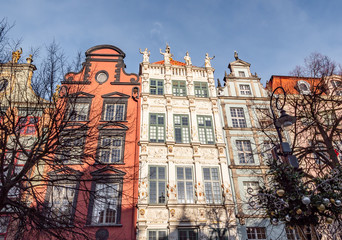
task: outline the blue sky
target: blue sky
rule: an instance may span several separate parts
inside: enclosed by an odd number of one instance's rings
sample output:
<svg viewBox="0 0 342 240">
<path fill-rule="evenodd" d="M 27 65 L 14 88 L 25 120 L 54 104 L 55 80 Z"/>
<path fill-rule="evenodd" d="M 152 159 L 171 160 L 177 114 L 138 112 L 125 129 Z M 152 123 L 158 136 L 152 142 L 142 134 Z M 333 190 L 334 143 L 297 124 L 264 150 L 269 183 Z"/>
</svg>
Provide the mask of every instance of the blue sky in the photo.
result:
<svg viewBox="0 0 342 240">
<path fill-rule="evenodd" d="M 16 23 L 9 36 L 15 39 L 22 38 L 23 55 L 28 56 L 30 47 L 43 47 L 55 40 L 61 47 L 66 55 L 71 59 L 75 56 L 78 51 L 84 52 L 92 46 L 103 44 L 109 44 L 117 46 L 127 54 L 125 60 L 127 67 L 126 72 L 133 72 L 138 73 L 142 57 L 139 53 L 139 49 L 148 48 L 151 52 L 151 62 L 162 60 L 159 49 L 165 50 L 165 42 L 169 43 L 175 60 L 183 61 L 184 54 L 189 51 L 193 65 L 204 66 L 204 55 L 208 52 L 210 56 L 216 56 L 211 65 L 215 68 L 215 78 L 222 79 L 229 63 L 234 60 L 233 56 L 234 50 L 238 51 L 240 59 L 251 63 L 251 72 L 257 72 L 263 84 L 273 75 L 286 75 L 297 65 L 303 63 L 303 59 L 314 51 L 327 55 L 337 62 L 342 63 L 342 33 L 341 29 L 342 17 L 342 1 L 336 0 L 242 0 L 171 0 L 167 1 L 159 0 L 148 1 L 144 0 L 81 0 L 77 1 L 65 0 L 54 1 L 38 0 L 12 0 L 1 2 L 0 18 L 5 17 L 11 23 Z"/>
</svg>

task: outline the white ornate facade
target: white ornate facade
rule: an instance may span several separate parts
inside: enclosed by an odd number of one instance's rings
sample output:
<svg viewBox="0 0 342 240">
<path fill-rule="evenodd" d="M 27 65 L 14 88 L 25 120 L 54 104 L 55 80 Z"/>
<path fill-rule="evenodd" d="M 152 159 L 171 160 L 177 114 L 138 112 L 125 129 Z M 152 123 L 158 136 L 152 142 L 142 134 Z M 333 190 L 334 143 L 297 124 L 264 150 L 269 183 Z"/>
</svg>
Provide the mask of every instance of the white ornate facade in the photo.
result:
<svg viewBox="0 0 342 240">
<path fill-rule="evenodd" d="M 184 57 L 185 63 L 172 60 L 169 45 L 162 53 L 165 60 L 149 64 L 149 53 L 146 48 L 140 68 L 142 80 L 142 102 L 140 148 L 140 173 L 137 228 L 138 232 L 138 239 L 162 239 L 166 234 L 169 239 L 202 239 L 208 239 L 216 234 L 224 235 L 234 240 L 236 236 L 236 223 L 224 141 L 217 96 L 214 81 L 213 69 L 210 64 L 211 58 L 204 68 L 192 66 L 189 54 Z"/>
<path fill-rule="evenodd" d="M 218 91 L 219 98 L 222 114 L 228 154 L 230 174 L 233 180 L 234 198 L 239 226 L 238 229 L 238 235 L 239 239 L 286 239 L 286 235 L 283 226 L 273 226 L 264 216 L 263 212 L 259 211 L 256 204 L 253 208 L 253 194 L 257 194 L 259 185 L 264 182 L 267 169 L 265 162 L 267 158 L 272 157 L 269 150 L 271 149 L 270 138 L 265 135 L 263 131 L 267 132 L 272 137 L 274 129 L 272 125 L 268 94 L 262 85 L 256 73 L 253 75 L 250 70 L 250 64 L 240 59 L 235 51 L 235 61 L 229 63 L 230 74 L 225 74 L 223 87 L 219 86 Z"/>
</svg>

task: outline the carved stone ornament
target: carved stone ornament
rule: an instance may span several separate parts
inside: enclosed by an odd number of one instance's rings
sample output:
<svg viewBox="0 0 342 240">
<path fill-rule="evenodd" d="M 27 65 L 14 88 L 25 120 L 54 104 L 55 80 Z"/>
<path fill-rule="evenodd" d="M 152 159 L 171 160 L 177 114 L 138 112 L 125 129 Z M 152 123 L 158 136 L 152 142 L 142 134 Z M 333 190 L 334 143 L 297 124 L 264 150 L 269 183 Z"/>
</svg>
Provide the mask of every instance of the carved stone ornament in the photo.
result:
<svg viewBox="0 0 342 240">
<path fill-rule="evenodd" d="M 171 209 L 170 212 L 171 216 L 174 217 L 175 215 L 175 209 Z"/>
<path fill-rule="evenodd" d="M 169 153 L 172 153 L 173 152 L 173 148 L 174 147 L 170 146 L 168 148 Z"/>
<path fill-rule="evenodd" d="M 139 211 L 141 216 L 144 216 L 145 214 L 145 210 L 144 209 L 140 209 Z"/>
</svg>

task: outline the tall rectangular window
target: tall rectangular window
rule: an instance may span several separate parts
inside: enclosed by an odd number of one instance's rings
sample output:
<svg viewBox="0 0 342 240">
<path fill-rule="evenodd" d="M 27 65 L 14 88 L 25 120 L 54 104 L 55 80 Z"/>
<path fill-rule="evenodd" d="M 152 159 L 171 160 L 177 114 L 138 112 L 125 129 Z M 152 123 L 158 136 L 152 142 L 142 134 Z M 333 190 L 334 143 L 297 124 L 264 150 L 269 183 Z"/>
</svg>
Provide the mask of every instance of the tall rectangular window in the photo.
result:
<svg viewBox="0 0 342 240">
<path fill-rule="evenodd" d="M 231 115 L 233 126 L 233 127 L 238 128 L 246 128 L 247 126 L 246 122 L 243 108 L 232 108 L 234 107 L 230 108 Z"/>
<path fill-rule="evenodd" d="M 90 104 L 88 103 L 75 103 L 70 105 L 69 106 L 68 112 L 69 116 L 69 121 L 88 121 L 89 109 Z"/>
<path fill-rule="evenodd" d="M 166 167 L 162 166 L 150 166 L 149 169 L 149 203 L 156 204 L 164 204 L 166 201 Z"/>
<path fill-rule="evenodd" d="M 250 163 L 254 163 L 254 160 L 252 151 L 251 144 L 249 140 L 236 140 L 236 145 L 238 153 L 239 163 L 242 164 Z"/>
<path fill-rule="evenodd" d="M 198 238 L 198 233 L 197 229 L 178 229 L 178 239 L 181 240 L 197 240 Z"/>
<path fill-rule="evenodd" d="M 189 117 L 186 115 L 174 115 L 174 123 L 175 139 L 176 143 L 188 143 L 190 142 L 189 127 Z"/>
<path fill-rule="evenodd" d="M 213 125 L 211 116 L 197 116 L 198 123 L 199 139 L 201 144 L 214 144 L 214 136 Z"/>
<path fill-rule="evenodd" d="M 247 232 L 247 238 L 248 240 L 253 239 L 264 239 L 266 240 L 266 229 L 263 227 L 248 227 L 246 228 Z"/>
<path fill-rule="evenodd" d="M 201 97 L 203 98 L 208 97 L 208 86 L 206 82 L 194 82 L 195 96 L 197 97 Z"/>
<path fill-rule="evenodd" d="M 55 184 L 52 188 L 52 192 L 49 198 L 49 204 L 48 204 L 50 212 L 49 213 L 50 217 L 58 219 L 59 223 L 61 221 L 66 223 L 66 224 L 71 222 L 71 216 L 73 215 L 74 209 L 76 186 L 76 184 Z"/>
<path fill-rule="evenodd" d="M 184 96 L 188 95 L 186 93 L 186 82 L 184 81 L 178 81 L 174 80 L 172 81 L 172 85 L 173 95 L 176 96 Z"/>
<path fill-rule="evenodd" d="M 123 161 L 123 157 L 124 153 L 123 154 L 124 147 L 123 149 L 124 137 L 122 136 L 101 136 L 101 144 L 99 150 L 99 158 L 102 164 L 103 163 L 120 163 Z"/>
<path fill-rule="evenodd" d="M 163 95 L 164 93 L 164 80 L 151 79 L 150 82 L 150 94 L 153 95 Z"/>
<path fill-rule="evenodd" d="M 167 234 L 167 230 L 148 230 L 148 240 L 166 240 L 168 239 Z"/>
<path fill-rule="evenodd" d="M 246 84 L 241 84 L 239 85 L 240 91 L 240 95 L 252 95 L 250 87 L 250 85 Z"/>
<path fill-rule="evenodd" d="M 194 203 L 194 199 L 193 180 L 193 172 L 192 167 L 178 167 L 176 168 L 177 174 L 177 180 L 178 198 L 178 202 L 181 203 Z"/>
<path fill-rule="evenodd" d="M 238 71 L 239 77 L 246 77 L 246 75 L 244 71 Z"/>
<path fill-rule="evenodd" d="M 96 183 L 95 191 L 95 195 L 93 205 L 93 210 L 91 220 L 92 224 L 118 224 L 119 215 L 120 197 L 121 196 L 120 191 L 120 187 L 119 183 Z"/>
<path fill-rule="evenodd" d="M 150 119 L 149 134 L 150 142 L 164 142 L 165 138 L 165 123 L 164 118 L 165 120 L 165 116 L 164 114 L 152 113 L 150 115 Z"/>
<path fill-rule="evenodd" d="M 221 202 L 221 194 L 220 185 L 219 168 L 217 167 L 204 167 L 203 170 L 203 174 L 205 191 L 206 203 L 213 204 L 220 204 Z"/>
<path fill-rule="evenodd" d="M 105 108 L 104 119 L 106 121 L 121 121 L 125 120 L 125 104 L 105 104 Z"/>
</svg>

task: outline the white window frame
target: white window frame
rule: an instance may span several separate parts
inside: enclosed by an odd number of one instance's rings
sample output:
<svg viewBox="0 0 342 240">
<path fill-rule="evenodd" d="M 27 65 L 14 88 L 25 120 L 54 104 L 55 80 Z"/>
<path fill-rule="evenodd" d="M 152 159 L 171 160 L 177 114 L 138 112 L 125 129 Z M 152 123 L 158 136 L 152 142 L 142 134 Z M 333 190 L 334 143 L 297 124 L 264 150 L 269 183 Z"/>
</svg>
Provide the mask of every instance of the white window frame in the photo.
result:
<svg viewBox="0 0 342 240">
<path fill-rule="evenodd" d="M 247 126 L 247 124 L 244 112 L 244 108 L 240 107 L 230 107 L 230 112 L 231 116 L 232 126 L 235 128 L 246 128 Z"/>
<path fill-rule="evenodd" d="M 219 167 L 202 167 L 204 186 L 206 202 L 208 204 L 220 204 L 222 203 L 222 199 L 221 194 L 222 196 L 221 184 L 220 175 L 220 171 Z M 209 169 L 209 176 L 206 176 L 205 171 L 205 169 Z M 216 170 L 216 173 L 213 172 L 213 170 Z"/>
<path fill-rule="evenodd" d="M 72 108 L 68 110 L 69 118 L 70 121 L 88 121 L 89 117 L 89 113 L 90 105 L 89 103 L 77 102 L 73 104 L 72 104 L 68 107 Z"/>
<path fill-rule="evenodd" d="M 98 225 L 119 224 L 120 204 L 120 195 L 121 197 L 120 191 L 121 191 L 120 187 L 120 183 L 102 183 L 100 182 L 95 184 L 95 195 L 94 199 L 93 206 L 91 221 L 92 224 Z"/>
<path fill-rule="evenodd" d="M 252 95 L 251 86 L 248 84 L 239 84 L 240 94 L 240 95 L 245 96 L 250 96 Z"/>
<path fill-rule="evenodd" d="M 267 239 L 267 235 L 266 228 L 264 227 L 246 227 L 247 235 L 247 239 L 254 239 L 265 240 Z M 261 230 L 263 231 L 258 231 Z M 264 236 L 266 237 L 263 237 Z"/>
<path fill-rule="evenodd" d="M 167 178 L 167 170 L 166 166 L 156 165 L 152 165 L 150 166 L 149 167 L 149 202 L 150 204 L 154 204 L 156 205 L 161 204 L 165 205 L 167 201 L 167 194 L 166 190 Z M 155 200 L 151 200 L 151 197 L 155 194 L 152 194 L 152 184 L 155 184 L 155 191 L 156 189 L 155 196 Z M 156 178 L 152 178 L 151 172 L 151 168 L 156 168 Z M 164 178 L 160 178 L 160 170 L 164 168 Z M 164 198 L 164 203 L 162 200 L 161 202 L 163 196 Z M 164 187 L 160 186 L 164 185 Z"/>
<path fill-rule="evenodd" d="M 107 121 L 124 121 L 125 119 L 125 110 L 126 104 L 120 103 L 106 103 L 105 106 L 104 120 Z M 108 109 L 111 107 L 113 107 L 113 109 Z"/>
<path fill-rule="evenodd" d="M 121 163 L 123 162 L 124 150 L 124 136 L 116 135 L 102 135 L 100 139 L 99 160 L 100 162 L 105 164 L 108 163 Z"/>
<path fill-rule="evenodd" d="M 236 146 L 238 158 L 239 160 L 239 164 L 255 164 L 251 142 L 250 140 L 236 140 Z"/>
<path fill-rule="evenodd" d="M 193 175 L 194 177 L 193 168 L 190 166 L 177 166 L 176 169 L 177 189 L 177 195 L 178 203 L 194 203 L 194 190 Z M 191 175 L 189 178 L 189 170 Z"/>
</svg>

